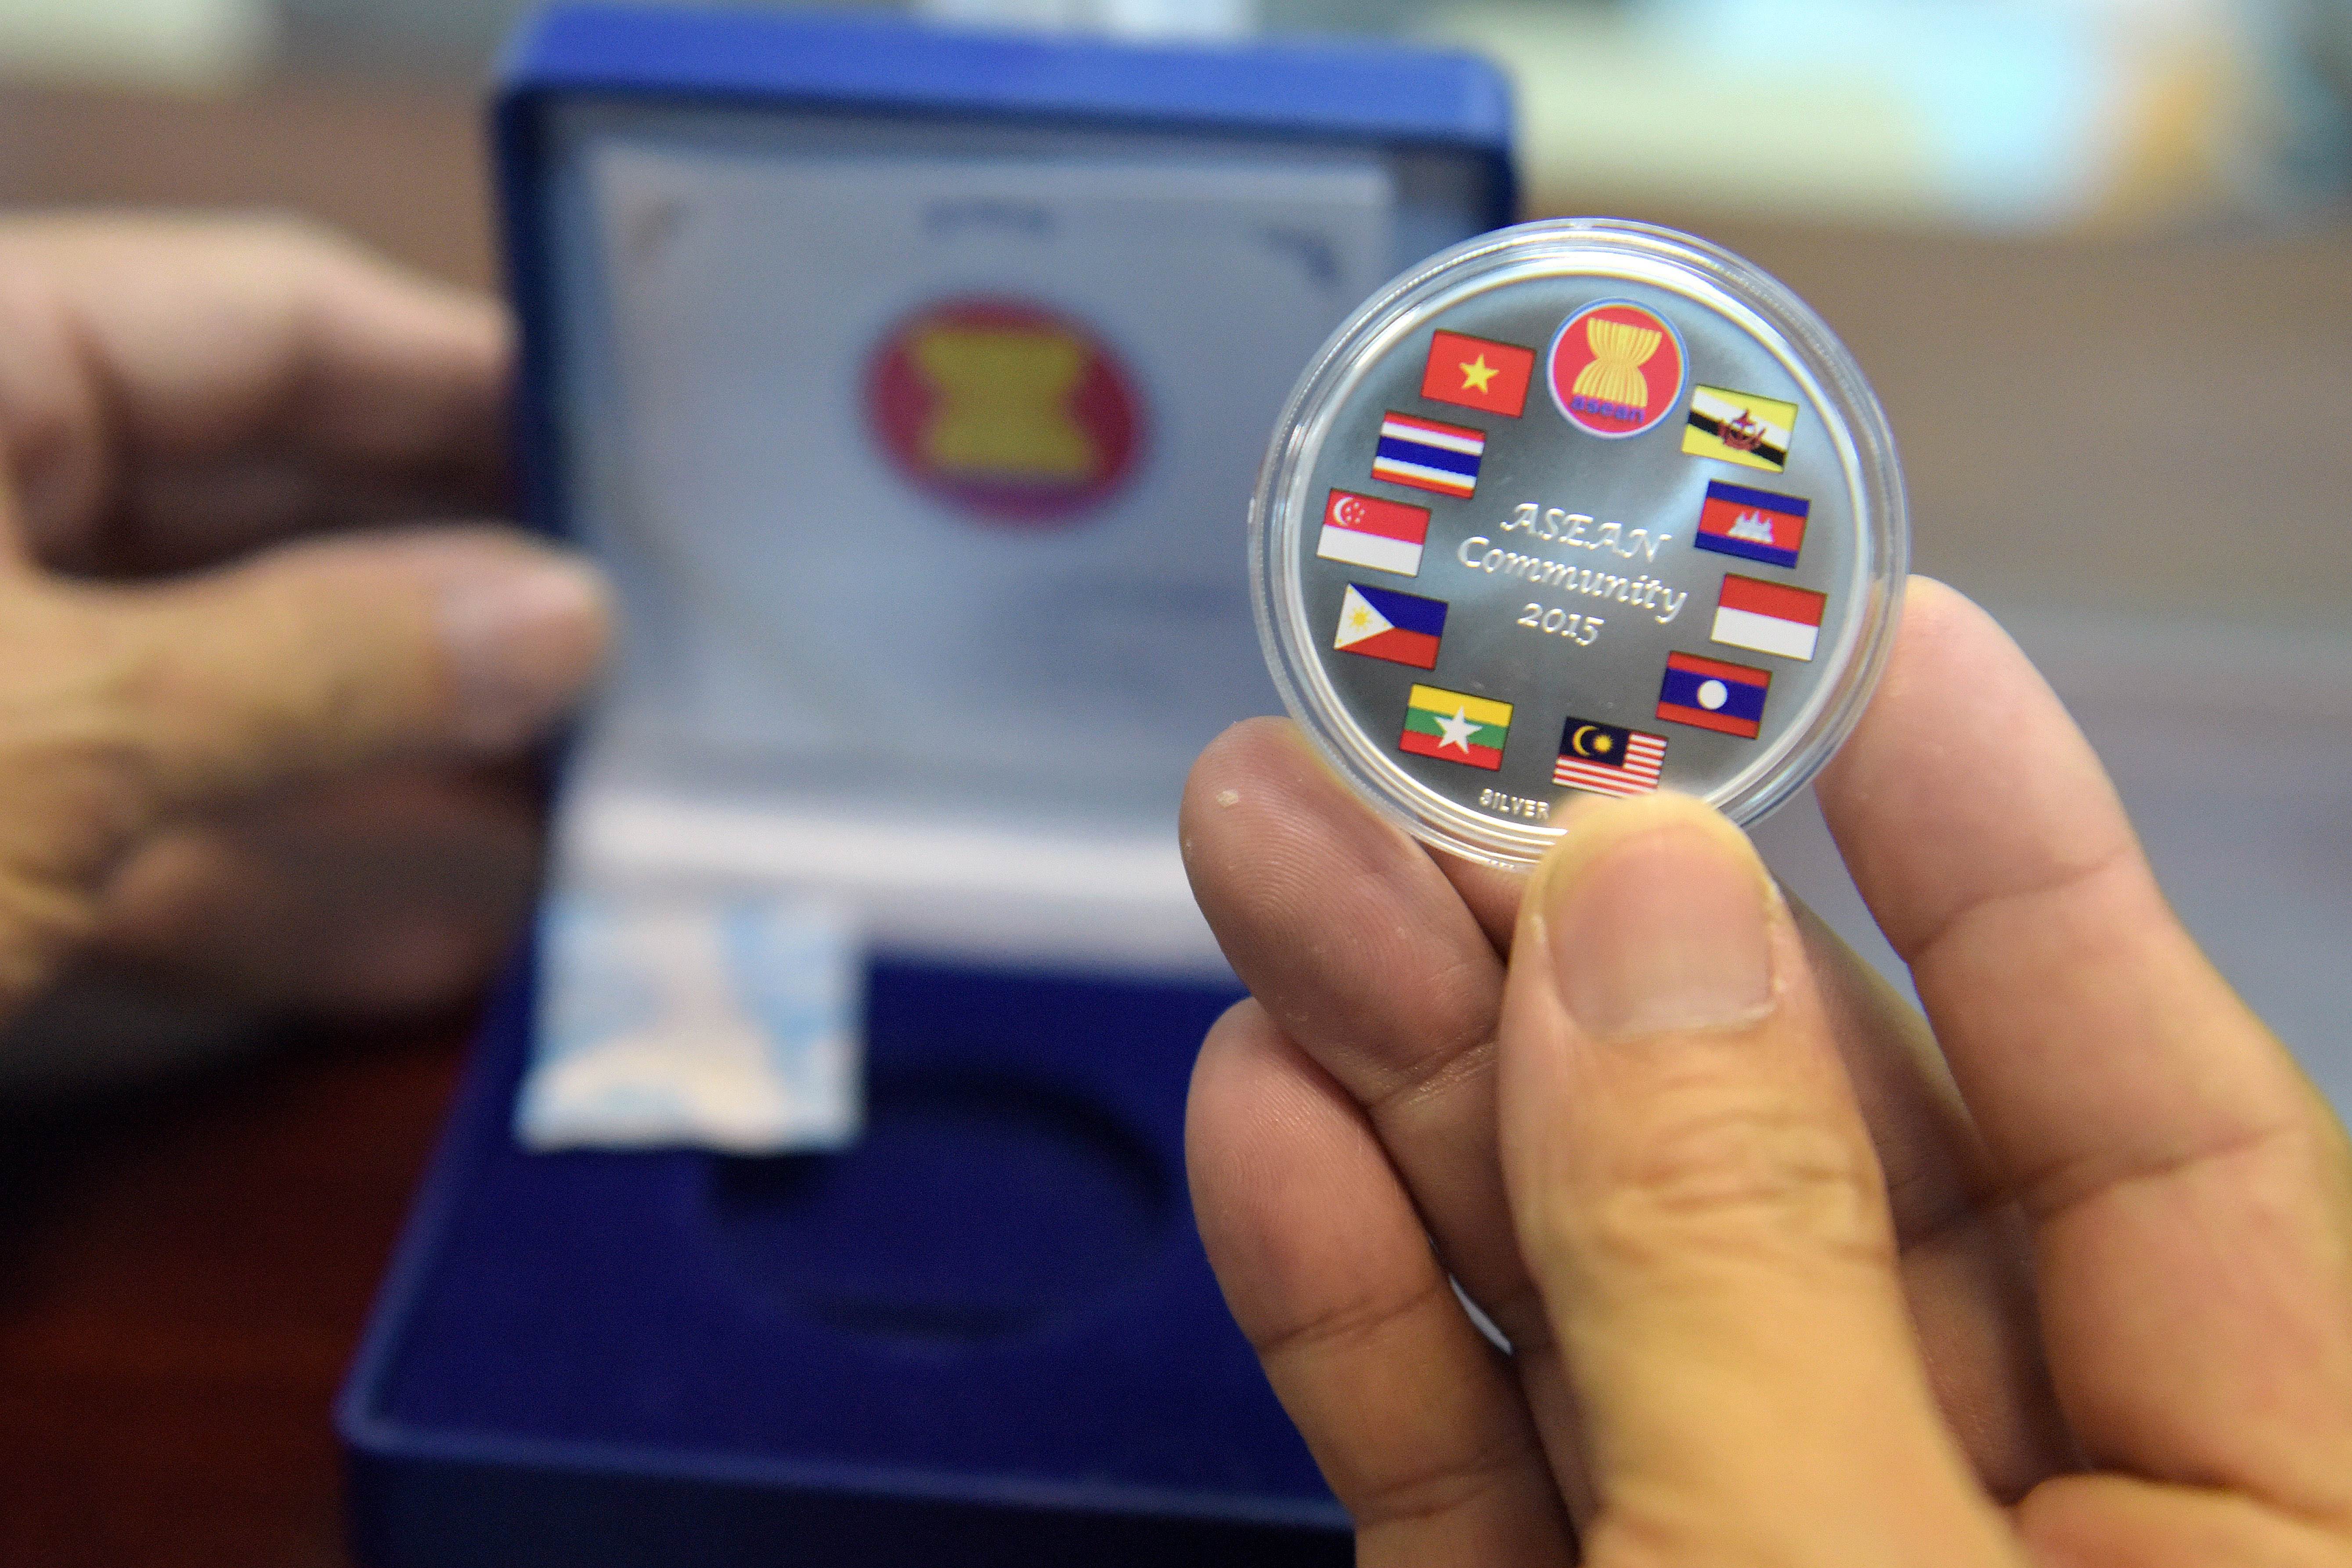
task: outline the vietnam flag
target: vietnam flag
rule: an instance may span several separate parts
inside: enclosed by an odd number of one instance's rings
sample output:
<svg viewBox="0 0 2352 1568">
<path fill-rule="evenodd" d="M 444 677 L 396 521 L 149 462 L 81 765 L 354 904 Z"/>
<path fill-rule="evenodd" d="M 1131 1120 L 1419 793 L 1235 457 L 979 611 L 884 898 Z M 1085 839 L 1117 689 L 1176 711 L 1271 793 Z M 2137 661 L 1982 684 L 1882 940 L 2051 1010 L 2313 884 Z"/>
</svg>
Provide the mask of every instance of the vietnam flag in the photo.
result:
<svg viewBox="0 0 2352 1568">
<path fill-rule="evenodd" d="M 1522 415 L 1537 354 L 1532 349 L 1439 330 L 1433 334 L 1421 390 L 1423 398 L 1516 418 Z"/>
</svg>

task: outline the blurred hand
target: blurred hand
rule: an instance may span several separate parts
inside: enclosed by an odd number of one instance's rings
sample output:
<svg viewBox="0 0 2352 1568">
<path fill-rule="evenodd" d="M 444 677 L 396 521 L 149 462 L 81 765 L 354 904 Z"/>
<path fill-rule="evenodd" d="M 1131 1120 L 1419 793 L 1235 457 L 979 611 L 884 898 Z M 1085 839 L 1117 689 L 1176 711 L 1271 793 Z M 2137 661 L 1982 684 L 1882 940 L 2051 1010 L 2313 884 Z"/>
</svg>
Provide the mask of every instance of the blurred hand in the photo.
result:
<svg viewBox="0 0 2352 1568">
<path fill-rule="evenodd" d="M 418 528 L 420 521 L 493 516 L 505 501 L 507 326 L 491 303 L 403 276 L 343 243 L 297 224 L 113 217 L 0 222 L 0 1016 L 39 993 L 76 952 L 96 952 L 191 996 L 254 1007 L 361 1014 L 450 1002 L 478 982 L 509 936 L 535 869 L 530 781 L 512 760 L 568 706 L 597 664 L 605 633 L 602 588 L 587 567 L 510 532 L 480 524 Z"/>
<path fill-rule="evenodd" d="M 1203 754 L 1183 805 L 1184 850 L 1202 904 L 1254 994 L 1212 1030 L 1194 1079 L 1188 1142 L 1199 1225 L 1234 1313 L 1356 1525 L 1365 1564 L 2352 1564 L 2352 1154 L 2326 1105 L 2177 925 L 2097 762 L 2058 703 L 1997 626 L 1947 588 L 1915 582 L 1890 674 L 1818 793 L 1855 880 L 1918 984 L 1924 1023 L 1804 911 L 1784 903 L 1741 834 L 1697 803 L 1672 795 L 1580 805 L 1561 842 L 1527 881 L 1431 855 L 1366 811 L 1280 722 L 1239 725 Z M 1493 1351 L 1448 1289 L 1449 1271 L 1515 1347 Z"/>
</svg>

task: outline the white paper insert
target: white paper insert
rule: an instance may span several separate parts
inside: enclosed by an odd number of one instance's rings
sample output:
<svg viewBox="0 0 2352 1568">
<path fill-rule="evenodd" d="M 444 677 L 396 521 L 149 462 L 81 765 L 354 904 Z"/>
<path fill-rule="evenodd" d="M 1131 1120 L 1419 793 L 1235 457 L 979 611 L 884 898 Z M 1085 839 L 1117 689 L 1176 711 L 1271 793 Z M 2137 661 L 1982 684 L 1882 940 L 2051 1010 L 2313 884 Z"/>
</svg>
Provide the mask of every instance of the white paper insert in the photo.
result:
<svg viewBox="0 0 2352 1568">
<path fill-rule="evenodd" d="M 616 574 L 628 623 L 618 670 L 566 795 L 561 874 L 580 886 L 820 885 L 893 945 L 1005 960 L 1222 972 L 1175 858 L 1172 807 L 1190 759 L 1226 722 L 1275 708 L 1248 613 L 1240 538 L 1254 466 L 1292 380 L 1344 311 L 1393 270 L 1394 182 L 1377 156 L 1130 158 L 771 153 L 612 137 L 583 157 L 593 293 L 575 291 L 571 508 L 591 547 Z M 1012 525 L 974 515 L 908 481 L 877 436 L 866 381 L 894 326 L 940 300 L 1023 300 L 1083 326 L 1124 368 L 1143 412 L 1132 473 L 1099 507 L 1060 526 Z M 740 849 L 669 854 L 688 819 L 741 835 Z M 910 896 L 908 854 L 935 858 L 943 900 Z"/>
</svg>

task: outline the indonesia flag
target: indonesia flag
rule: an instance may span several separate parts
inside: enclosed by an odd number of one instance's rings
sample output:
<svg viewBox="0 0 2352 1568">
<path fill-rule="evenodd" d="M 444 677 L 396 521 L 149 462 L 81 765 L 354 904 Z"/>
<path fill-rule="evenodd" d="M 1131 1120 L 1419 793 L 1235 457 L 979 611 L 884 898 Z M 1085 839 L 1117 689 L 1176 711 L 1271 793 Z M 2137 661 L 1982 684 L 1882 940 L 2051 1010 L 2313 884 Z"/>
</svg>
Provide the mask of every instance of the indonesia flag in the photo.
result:
<svg viewBox="0 0 2352 1568">
<path fill-rule="evenodd" d="M 1316 552 L 1318 557 L 1409 577 L 1418 574 L 1431 515 L 1430 510 L 1334 489 L 1328 492 L 1325 516 Z"/>
<path fill-rule="evenodd" d="M 1826 595 L 1731 574 L 1724 577 L 1711 635 L 1714 641 L 1790 658 L 1810 661 L 1813 657 L 1826 603 Z"/>
<path fill-rule="evenodd" d="M 1361 584 L 1350 584 L 1344 594 L 1333 648 L 1429 670 L 1435 668 L 1448 606 L 1444 601 Z"/>
<path fill-rule="evenodd" d="M 1473 498 L 1486 437 L 1482 431 L 1390 412 L 1383 420 L 1371 471 L 1374 479 L 1462 499 Z"/>
</svg>

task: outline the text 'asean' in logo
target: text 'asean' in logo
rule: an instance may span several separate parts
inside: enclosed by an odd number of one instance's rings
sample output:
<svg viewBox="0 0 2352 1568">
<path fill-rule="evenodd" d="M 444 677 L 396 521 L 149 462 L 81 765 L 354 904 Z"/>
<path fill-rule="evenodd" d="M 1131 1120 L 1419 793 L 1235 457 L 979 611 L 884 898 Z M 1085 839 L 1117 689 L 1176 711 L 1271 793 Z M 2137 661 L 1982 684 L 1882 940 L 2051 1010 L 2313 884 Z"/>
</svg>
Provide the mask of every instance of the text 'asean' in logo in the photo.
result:
<svg viewBox="0 0 2352 1568">
<path fill-rule="evenodd" d="M 1069 319 L 1033 303 L 997 298 L 965 298 L 934 303 L 900 321 L 882 340 L 867 366 L 866 404 L 877 439 L 895 467 L 922 490 L 969 511 L 1014 525 L 1047 525 L 1070 521 L 1116 492 L 1135 468 L 1142 415 L 1131 379 L 1100 338 Z"/>
<path fill-rule="evenodd" d="M 1546 355 L 1546 378 L 1557 406 L 1572 424 L 1596 436 L 1615 438 L 1638 435 L 1654 426 L 1679 405 L 1686 366 L 1678 335 L 1664 319 L 1647 309 L 1621 300 L 1591 304 L 1570 317 L 1554 336 Z"/>
</svg>

